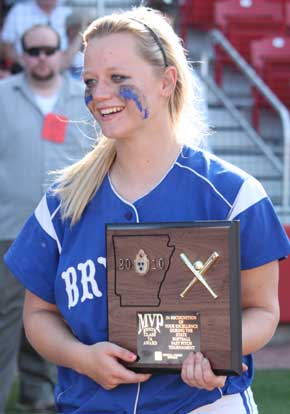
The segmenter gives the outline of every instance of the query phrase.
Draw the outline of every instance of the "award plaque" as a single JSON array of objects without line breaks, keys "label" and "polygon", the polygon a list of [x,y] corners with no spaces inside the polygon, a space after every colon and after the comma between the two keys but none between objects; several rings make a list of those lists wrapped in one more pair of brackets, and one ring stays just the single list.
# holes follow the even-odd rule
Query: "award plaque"
[{"label": "award plaque", "polygon": [[137,372],[180,372],[183,361],[191,351],[201,351],[209,360],[215,374],[238,375],[242,374],[241,327],[239,221],[196,221],[198,222],[141,224],[108,224],[106,229],[107,249],[108,320],[109,340],[135,353],[138,357],[136,362],[124,365]]}]

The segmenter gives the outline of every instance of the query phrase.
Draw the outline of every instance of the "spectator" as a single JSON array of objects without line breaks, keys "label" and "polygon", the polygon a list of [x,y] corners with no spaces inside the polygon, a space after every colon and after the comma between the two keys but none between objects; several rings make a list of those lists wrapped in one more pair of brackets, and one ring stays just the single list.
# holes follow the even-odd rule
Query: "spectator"
[{"label": "spectator", "polygon": [[82,76],[83,60],[83,49],[82,38],[81,34],[83,30],[88,24],[91,21],[96,17],[94,12],[91,10],[89,15],[87,11],[83,9],[77,9],[67,16],[65,24],[66,28],[66,32],[68,43],[67,58],[71,63],[68,70],[72,76],[76,79],[81,80]]},{"label": "spectator", "polygon": [[[47,24],[54,28],[59,33],[61,40],[61,49],[66,51],[68,45],[65,30],[65,18],[71,13],[71,9],[58,4],[56,0],[28,0],[28,1],[15,4],[9,11],[5,19],[1,36],[4,50],[4,58],[13,68],[13,64],[19,66],[21,53],[22,53],[20,40],[22,35],[27,29],[36,24]],[[70,58],[70,54],[68,58],[65,51],[65,56],[63,62],[64,67],[68,67],[71,63]]]},{"label": "spectator", "polygon": [[[0,142],[1,163],[0,168],[0,192],[1,196],[0,209],[0,332],[0,414],[3,414],[5,405],[15,373],[22,323],[22,311],[24,292],[22,287],[12,276],[3,262],[2,256],[18,233],[26,218],[33,210],[49,183],[47,171],[62,168],[85,154],[91,144],[85,135],[92,135],[94,131],[86,126],[78,128],[75,123],[67,120],[92,120],[83,102],[83,88],[80,83],[60,73],[62,62],[62,55],[59,49],[60,41],[59,35],[52,27],[45,25],[36,25],[25,32],[22,38],[24,53],[22,59],[25,71],[0,82],[0,115],[1,119]],[[52,405],[53,397],[53,378],[50,365],[40,358],[36,358],[24,342],[25,356],[21,351],[19,360],[20,378],[20,404],[29,407],[29,414],[36,408],[40,411]],[[85,133],[79,133],[84,128]]]}]

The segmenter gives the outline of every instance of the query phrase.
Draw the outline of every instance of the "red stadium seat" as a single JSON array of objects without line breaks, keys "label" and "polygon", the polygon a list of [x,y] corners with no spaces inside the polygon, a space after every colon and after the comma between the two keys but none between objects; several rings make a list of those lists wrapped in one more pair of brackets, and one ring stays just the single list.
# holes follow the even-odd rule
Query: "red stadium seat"
[{"label": "red stadium seat", "polygon": [[[289,299],[290,285],[290,255],[287,259],[280,262],[280,267],[279,288],[279,292],[280,314],[280,322],[285,323],[290,323],[290,303]],[[285,229],[290,240],[290,225],[285,225]]]},{"label": "red stadium seat", "polygon": [[[271,2],[268,0],[226,0],[215,3],[215,21],[217,26],[224,34],[231,43],[248,62],[250,59],[250,45],[251,41],[260,39],[268,35],[285,35],[286,29],[285,20],[283,16],[283,8],[281,3],[277,2]],[[215,75],[217,83],[221,83],[222,69],[224,64],[231,64],[232,62],[220,48],[216,46],[216,58]]]},{"label": "red stadium seat", "polygon": [[[251,43],[251,63],[255,69],[265,82],[277,96],[286,106],[290,107],[290,37],[283,37],[271,36]],[[255,128],[259,129],[259,112],[261,107],[267,107],[269,106],[266,100],[258,92],[254,87],[253,89],[254,102],[253,111],[253,116],[252,120]]]},{"label": "red stadium seat", "polygon": [[212,28],[214,24],[214,5],[217,0],[183,0],[180,7],[181,25],[181,36],[184,40],[186,42],[188,27],[193,26],[205,30]]}]

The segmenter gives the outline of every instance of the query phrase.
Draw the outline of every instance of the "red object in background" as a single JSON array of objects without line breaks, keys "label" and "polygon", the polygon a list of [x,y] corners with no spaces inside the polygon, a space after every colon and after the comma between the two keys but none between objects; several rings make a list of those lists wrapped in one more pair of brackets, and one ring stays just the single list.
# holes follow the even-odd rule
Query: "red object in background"
[{"label": "red object in background", "polygon": [[[284,17],[282,4],[276,2],[269,2],[269,0],[226,0],[216,2],[214,14],[215,18],[215,22],[218,27],[224,34],[230,42],[247,61],[250,61],[250,45],[251,41],[260,39],[266,36],[273,35],[277,36],[286,34],[286,26]],[[215,76],[217,84],[221,84],[222,74],[223,65],[228,64],[233,64],[232,60],[224,53],[222,49],[217,46],[215,49],[216,53]]]},{"label": "red object in background", "polygon": [[[286,106],[290,107],[290,36],[284,37],[270,36],[257,41],[252,42],[251,47],[251,62],[254,68],[268,86]],[[258,131],[259,127],[259,110],[263,107],[270,107],[268,103],[262,95],[258,92],[256,88],[252,88],[254,103],[252,117],[252,121],[254,126]]]},{"label": "red object in background", "polygon": [[180,6],[181,30],[181,36],[186,44],[186,42],[188,27],[193,26],[204,30],[208,30],[214,26],[214,5],[217,0],[183,0]]},{"label": "red object in background", "polygon": [[[284,260],[280,261],[280,266],[279,264],[280,269],[279,286],[279,292],[280,314],[280,323],[290,323],[290,255],[288,258]],[[290,240],[290,225],[285,225],[285,229]]]},{"label": "red object in background", "polygon": [[50,113],[46,114],[43,121],[42,136],[43,139],[59,144],[62,144],[65,140],[66,132],[68,124],[68,118],[54,113]]}]

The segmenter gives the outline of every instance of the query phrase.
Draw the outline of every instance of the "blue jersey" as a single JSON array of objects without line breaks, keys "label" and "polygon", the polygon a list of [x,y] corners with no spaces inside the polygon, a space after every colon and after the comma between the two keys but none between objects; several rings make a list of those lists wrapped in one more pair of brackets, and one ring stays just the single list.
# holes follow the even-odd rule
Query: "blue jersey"
[{"label": "blue jersey", "polygon": [[[87,206],[79,222],[71,227],[70,221],[61,219],[60,200],[49,191],[42,200],[5,257],[7,265],[26,288],[44,300],[57,306],[74,334],[82,343],[89,344],[107,340],[106,262],[105,229],[106,223],[182,222],[200,220],[240,220],[241,267],[246,270],[289,255],[290,249],[289,241],[262,186],[252,176],[204,151],[184,147],[182,151],[165,176],[152,190],[132,203],[123,199],[112,186],[109,175],[105,177],[99,190]],[[154,375],[148,381],[141,384],[121,385],[109,392],[89,378],[70,369],[59,367],[58,383],[55,392],[57,407],[60,413],[106,414],[185,414],[196,408],[213,402],[226,393],[244,393],[251,382],[253,373],[252,356],[245,356],[245,361],[250,369],[240,377],[228,377],[224,388],[208,391],[190,387],[184,383],[179,375]]]}]

